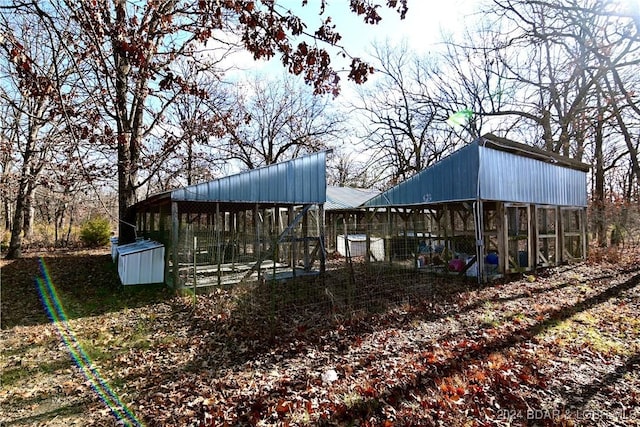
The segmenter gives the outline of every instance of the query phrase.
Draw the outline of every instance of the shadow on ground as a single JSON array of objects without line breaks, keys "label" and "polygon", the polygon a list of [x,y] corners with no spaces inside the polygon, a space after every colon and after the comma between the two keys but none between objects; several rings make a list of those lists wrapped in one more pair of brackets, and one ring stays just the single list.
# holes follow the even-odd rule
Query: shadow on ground
[{"label": "shadow on ground", "polygon": [[43,324],[50,321],[42,301],[36,278],[43,278],[43,264],[51,279],[55,289],[69,319],[91,316],[148,305],[171,297],[175,294],[162,285],[122,286],[119,280],[116,266],[112,262],[110,255],[98,255],[90,253],[46,255],[42,257],[30,256],[8,262],[2,267],[2,284],[1,293],[2,309],[1,328],[6,329],[16,326],[25,326]]}]

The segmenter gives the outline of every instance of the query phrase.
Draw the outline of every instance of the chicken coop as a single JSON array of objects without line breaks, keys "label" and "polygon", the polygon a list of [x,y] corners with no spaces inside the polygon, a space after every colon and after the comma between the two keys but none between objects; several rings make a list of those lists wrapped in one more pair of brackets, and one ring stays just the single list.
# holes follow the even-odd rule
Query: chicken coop
[{"label": "chicken coop", "polygon": [[573,261],[585,259],[587,248],[586,218],[588,165],[550,152],[487,133],[410,178],[383,192],[345,187],[328,187],[326,177],[327,151],[155,195],[135,205],[138,235],[165,244],[165,281],[175,287],[227,285],[247,280],[267,280],[320,274],[326,270],[326,254],[331,253],[347,258],[359,256],[367,263],[390,263],[416,270],[475,276],[480,281]]},{"label": "chicken coop", "polygon": [[587,187],[586,182],[589,166],[580,162],[488,133],[403,182],[364,202],[371,230],[367,234],[385,239],[385,262],[409,259],[419,269],[474,275],[483,281],[496,276],[532,270],[536,268],[585,259],[587,247],[586,226]]},{"label": "chicken coop", "polygon": [[324,205],[326,198],[326,160],[328,151],[318,153],[170,191],[155,195],[135,205],[138,235],[163,243],[167,249],[165,259],[165,282],[174,287],[204,287],[235,284],[246,280],[266,280],[319,274],[325,267]]}]

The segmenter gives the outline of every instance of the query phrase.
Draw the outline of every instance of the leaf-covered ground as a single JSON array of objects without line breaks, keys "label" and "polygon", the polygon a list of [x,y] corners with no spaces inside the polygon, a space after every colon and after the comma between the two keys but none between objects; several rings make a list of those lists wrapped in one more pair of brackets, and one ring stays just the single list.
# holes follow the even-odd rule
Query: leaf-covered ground
[{"label": "leaf-covered ground", "polygon": [[[478,288],[472,282],[429,277],[429,291],[402,304],[391,304],[374,312],[349,316],[309,306],[290,315],[254,312],[229,290],[196,297],[177,296],[163,287],[118,287],[117,274],[108,254],[75,252],[51,254],[14,261],[1,261],[2,301],[0,423],[4,425],[257,425],[491,426],[498,425],[640,425],[640,258],[627,254],[618,265],[585,263],[546,270],[537,275]],[[61,303],[44,296],[46,280],[36,281],[35,277],[49,277]],[[45,308],[47,302],[59,319],[63,308],[66,322],[52,323]]]}]

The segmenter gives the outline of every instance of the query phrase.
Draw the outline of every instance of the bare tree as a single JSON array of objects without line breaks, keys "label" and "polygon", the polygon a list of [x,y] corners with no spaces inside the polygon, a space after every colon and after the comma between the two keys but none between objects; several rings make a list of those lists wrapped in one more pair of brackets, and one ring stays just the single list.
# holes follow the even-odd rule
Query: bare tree
[{"label": "bare tree", "polygon": [[[120,237],[124,243],[134,238],[131,207],[136,202],[136,191],[152,179],[153,174],[145,173],[144,144],[180,93],[207,96],[197,86],[180,78],[172,69],[176,58],[189,58],[199,70],[210,70],[221,56],[210,49],[222,48],[223,56],[235,34],[239,37],[239,45],[253,54],[255,59],[270,58],[279,52],[282,63],[290,73],[299,75],[314,88],[315,93],[337,93],[339,77],[331,65],[331,55],[318,42],[331,46],[339,46],[340,36],[326,17],[315,32],[309,32],[304,22],[284,5],[273,1],[226,1],[222,2],[162,0],[142,3],[123,0],[56,0],[45,4],[34,1],[25,1],[16,6],[26,13],[40,17],[59,38],[58,43],[74,55],[78,69],[87,86],[87,93],[96,93],[94,100],[103,112],[103,120],[116,136],[119,205]],[[359,1],[350,3],[350,10],[370,24],[379,23],[378,5],[369,1]],[[353,57],[349,78],[357,82],[365,81],[369,72],[367,64]],[[387,6],[396,10],[403,18],[407,12],[406,0],[388,1]],[[60,26],[72,23],[76,26],[72,33],[65,33]],[[321,15],[325,10],[323,1],[320,6]]]},{"label": "bare tree", "polygon": [[[455,67],[455,60],[474,55],[481,58],[476,69],[488,70],[485,81],[498,78],[509,83],[510,90],[497,92],[503,96],[499,106],[490,101],[484,109],[480,103],[473,109],[493,123],[495,118],[508,121],[508,127],[503,132],[516,132],[532,143],[552,151],[581,160],[591,161],[594,167],[592,191],[597,239],[601,245],[606,244],[605,204],[607,176],[615,175],[616,168],[628,160],[632,177],[639,185],[637,140],[634,136],[640,116],[636,96],[639,83],[637,72],[639,44],[637,19],[623,10],[617,2],[588,0],[552,1],[494,0],[483,31],[463,43],[451,44],[456,54],[451,55],[453,68],[471,71],[468,67]],[[483,86],[468,85],[480,100],[493,101],[492,90],[488,84]],[[482,82],[483,78],[471,79]]]},{"label": "bare tree", "polygon": [[361,136],[363,149],[371,153],[371,164],[377,166],[381,172],[380,179],[388,184],[392,184],[407,178],[440,159],[443,154],[454,150],[459,142],[459,138],[452,138],[454,130],[446,124],[447,112],[435,99],[437,64],[431,59],[418,57],[411,53],[405,45],[395,47],[388,44],[374,46],[373,56],[377,77],[373,84],[359,90],[357,100],[350,105],[358,115],[363,132]]},{"label": "bare tree", "polygon": [[370,163],[370,159],[359,160],[356,153],[351,150],[352,147],[336,147],[329,161],[327,181],[329,185],[362,188],[370,188],[375,186],[379,181],[375,175],[376,170]]},{"label": "bare tree", "polygon": [[220,75],[209,70],[198,70],[191,61],[178,60],[175,64],[175,73],[180,79],[191,82],[201,90],[198,94],[179,92],[174,101],[167,109],[165,119],[157,124],[157,129],[148,136],[145,155],[150,166],[144,173],[152,178],[147,187],[147,192],[162,191],[172,188],[212,179],[227,165],[220,149],[220,140],[226,133],[225,121],[234,107],[231,94],[232,84],[221,79]]},{"label": "bare tree", "polygon": [[18,138],[13,134],[16,130],[13,119],[11,118],[12,110],[10,104],[3,102],[0,113],[0,198],[2,201],[2,223],[4,230],[10,231],[12,227],[12,214],[15,190],[15,183],[14,156],[13,143]]},{"label": "bare tree", "polygon": [[[5,12],[0,20],[0,32],[4,35],[0,48],[0,58],[4,82],[0,87],[0,97],[7,107],[7,114],[4,118],[3,147],[10,150],[14,164],[13,175],[16,181],[11,226],[11,239],[6,257],[15,258],[21,256],[23,235],[29,238],[33,215],[33,202],[34,192],[41,183],[42,173],[51,160],[52,152],[63,145],[62,129],[65,115],[74,114],[62,91],[73,91],[74,83],[69,59],[52,41],[52,35],[41,22],[32,15],[20,13],[14,9],[14,13]],[[3,165],[10,168],[11,159]]]},{"label": "bare tree", "polygon": [[313,95],[310,89],[293,76],[284,75],[278,79],[266,78],[261,75],[255,75],[253,79],[243,84],[238,84],[229,117],[225,121],[227,128],[227,134],[223,148],[225,159],[240,162],[242,168],[252,169],[296,157],[302,154],[328,148],[341,140],[344,132],[344,118],[331,109],[332,99],[326,96]]}]

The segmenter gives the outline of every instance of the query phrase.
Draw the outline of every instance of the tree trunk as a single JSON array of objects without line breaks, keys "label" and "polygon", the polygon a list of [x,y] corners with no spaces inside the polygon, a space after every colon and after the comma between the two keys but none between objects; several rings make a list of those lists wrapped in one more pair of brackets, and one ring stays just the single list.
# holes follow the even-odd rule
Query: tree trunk
[{"label": "tree trunk", "polygon": [[70,238],[74,221],[74,210],[72,206],[69,215],[69,222],[65,240],[64,245],[66,247],[70,246],[69,245]]},{"label": "tree trunk", "polygon": [[553,133],[551,123],[551,115],[549,110],[545,108],[542,113],[541,123],[543,130],[543,138],[545,145],[545,149],[548,151],[553,152],[555,147],[554,148]]},{"label": "tree trunk", "polygon": [[[594,217],[596,240],[599,247],[607,247],[607,237],[605,215],[605,193],[603,147],[603,125],[602,120],[598,120],[596,125],[595,144],[594,148],[595,166],[594,176],[595,182],[594,192],[593,196],[594,200]],[[599,117],[603,117],[601,108],[600,111]]]},{"label": "tree trunk", "polygon": [[[129,82],[131,67],[127,50],[122,47],[120,40],[113,38],[112,43],[116,76],[115,77],[115,109],[118,133],[118,180],[119,244],[134,242],[136,237],[135,220],[135,212],[130,208],[136,203],[136,191],[138,183],[138,170],[140,159],[140,148],[142,143],[143,111],[147,94],[146,85],[147,79],[142,76],[138,77],[132,91]],[[115,0],[116,20],[125,29],[127,25],[125,0]],[[141,75],[145,74],[140,70]]]},{"label": "tree trunk", "polygon": [[33,230],[34,216],[35,210],[33,205],[34,199],[34,191],[30,188],[26,190],[28,194],[24,203],[23,226],[22,234],[25,239],[30,239],[33,235]]},{"label": "tree trunk", "polygon": [[23,231],[25,202],[27,197],[26,190],[27,192],[27,178],[23,175],[19,183],[18,191],[15,206],[12,223],[11,234],[11,238],[8,251],[5,257],[7,259],[16,259],[22,256]]},{"label": "tree trunk", "polygon": [[187,142],[187,184],[188,186],[192,185],[193,181],[193,152],[192,154],[193,149],[192,144],[193,146],[193,140],[192,142],[191,137],[190,136]]},{"label": "tree trunk", "polygon": [[[64,224],[65,216],[66,214],[67,204],[63,202],[59,204],[59,205],[55,211],[55,216],[54,220],[55,224],[55,246],[64,246],[62,241],[61,234]],[[66,193],[62,196],[66,198]]]},{"label": "tree trunk", "polygon": [[136,193],[135,183],[137,179],[136,172],[132,166],[131,156],[128,147],[129,144],[120,144],[118,151],[118,202],[119,224],[119,244],[131,243],[136,239],[135,220],[135,215],[130,208],[136,203]]}]

